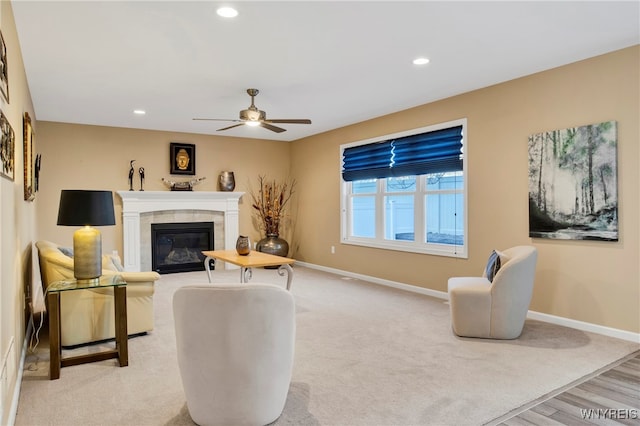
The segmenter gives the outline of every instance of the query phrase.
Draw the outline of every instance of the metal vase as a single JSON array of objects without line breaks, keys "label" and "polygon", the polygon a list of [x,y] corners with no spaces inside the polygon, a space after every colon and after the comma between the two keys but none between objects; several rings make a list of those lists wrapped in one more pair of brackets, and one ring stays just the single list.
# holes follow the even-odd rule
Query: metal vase
[{"label": "metal vase", "polygon": [[235,188],[235,181],[234,172],[230,171],[222,171],[219,176],[219,190],[227,192],[233,191]]},{"label": "metal vase", "polygon": [[[289,250],[289,245],[287,241],[281,238],[276,234],[270,234],[258,242],[256,246],[256,250],[266,253],[283,257],[287,257]],[[277,266],[270,267],[265,267],[265,269],[274,269],[279,267]]]},{"label": "metal vase", "polygon": [[249,254],[251,250],[249,237],[240,235],[237,240],[236,245],[236,250],[239,255],[245,256]]}]

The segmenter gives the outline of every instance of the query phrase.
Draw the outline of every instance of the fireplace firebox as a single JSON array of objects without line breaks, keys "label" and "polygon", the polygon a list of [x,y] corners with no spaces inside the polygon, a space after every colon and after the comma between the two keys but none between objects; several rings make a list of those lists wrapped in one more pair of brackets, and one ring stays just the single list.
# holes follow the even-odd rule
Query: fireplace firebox
[{"label": "fireplace firebox", "polygon": [[161,274],[204,270],[204,257],[201,251],[214,249],[214,222],[189,222],[187,223],[163,223],[151,224],[152,269]]}]

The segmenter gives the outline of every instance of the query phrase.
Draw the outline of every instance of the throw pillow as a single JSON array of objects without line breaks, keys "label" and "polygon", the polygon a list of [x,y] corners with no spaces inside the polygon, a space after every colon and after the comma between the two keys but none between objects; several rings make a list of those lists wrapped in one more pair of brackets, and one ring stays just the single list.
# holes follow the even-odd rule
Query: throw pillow
[{"label": "throw pillow", "polygon": [[65,255],[71,258],[75,257],[74,256],[74,253],[73,248],[62,247],[58,247],[59,250]]},{"label": "throw pillow", "polygon": [[119,260],[112,255],[102,255],[102,266],[103,270],[110,270],[114,271],[123,272],[124,270],[123,266],[120,264]]},{"label": "throw pillow", "polygon": [[501,266],[501,261],[499,253],[495,250],[493,250],[489,257],[485,270],[487,279],[492,282],[494,278]]},{"label": "throw pillow", "polygon": [[124,272],[124,268],[122,264],[121,263],[119,256],[113,256],[112,254],[111,259],[112,263],[116,271],[120,272]]}]

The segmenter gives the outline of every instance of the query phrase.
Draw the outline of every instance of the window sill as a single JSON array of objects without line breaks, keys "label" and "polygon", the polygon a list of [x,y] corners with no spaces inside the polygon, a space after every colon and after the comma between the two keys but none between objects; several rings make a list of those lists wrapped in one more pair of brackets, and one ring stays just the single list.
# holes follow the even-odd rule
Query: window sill
[{"label": "window sill", "polygon": [[389,250],[407,252],[421,254],[450,257],[467,259],[468,257],[464,246],[459,246],[432,244],[422,244],[414,242],[385,240],[385,241],[374,240],[365,238],[353,238],[343,238],[341,241],[342,244],[359,246]]}]

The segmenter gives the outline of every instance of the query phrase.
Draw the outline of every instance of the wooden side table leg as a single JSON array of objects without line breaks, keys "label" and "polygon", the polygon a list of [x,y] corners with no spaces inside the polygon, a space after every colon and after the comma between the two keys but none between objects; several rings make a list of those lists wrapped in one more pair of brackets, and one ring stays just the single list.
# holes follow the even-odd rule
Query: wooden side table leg
[{"label": "wooden side table leg", "polygon": [[127,313],[126,286],[115,286],[114,291],[115,327],[116,349],[118,352],[118,358],[120,366],[123,367],[128,366],[128,340],[127,317]]},{"label": "wooden side table leg", "polygon": [[50,363],[50,380],[59,379],[61,366],[61,353],[60,308],[60,295],[56,292],[49,292],[47,298],[48,306],[49,328]]}]

